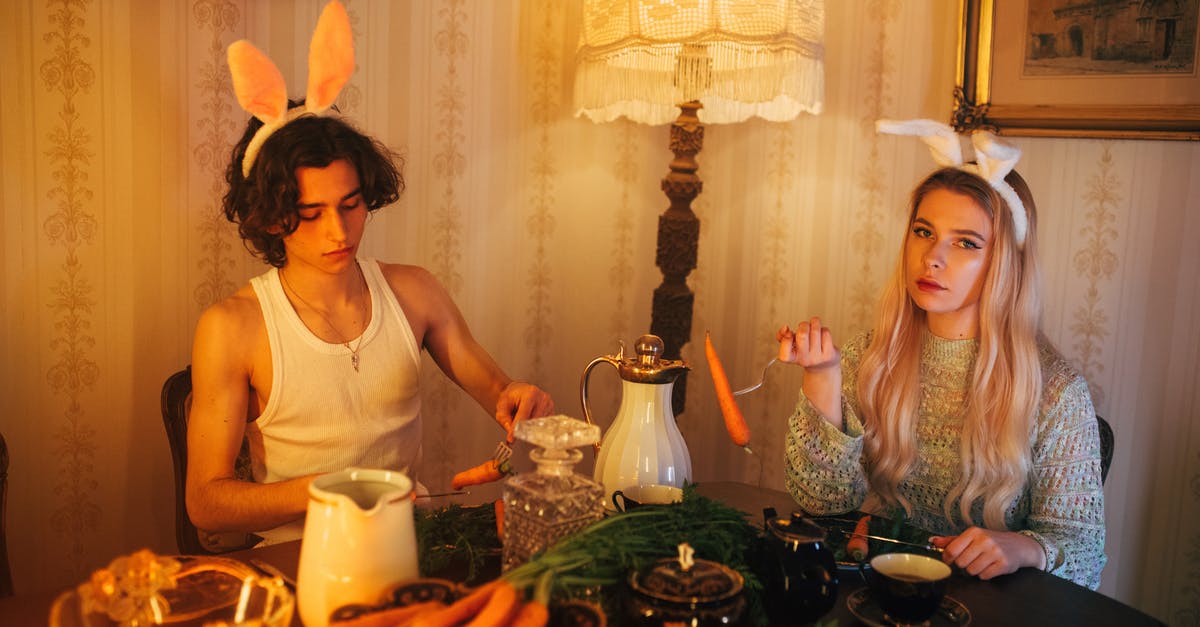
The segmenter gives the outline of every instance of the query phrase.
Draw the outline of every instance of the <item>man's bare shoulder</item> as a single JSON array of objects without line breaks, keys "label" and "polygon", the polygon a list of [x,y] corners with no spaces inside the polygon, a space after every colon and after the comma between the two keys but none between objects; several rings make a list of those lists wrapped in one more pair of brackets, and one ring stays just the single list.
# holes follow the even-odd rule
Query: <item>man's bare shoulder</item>
[{"label": "man's bare shoulder", "polygon": [[400,305],[419,344],[424,345],[426,334],[432,327],[437,327],[449,320],[457,319],[459,315],[450,295],[437,278],[428,270],[420,266],[405,264],[391,264],[380,262],[380,267],[385,278]]},{"label": "man's bare shoulder", "polygon": [[257,297],[252,287],[247,283],[235,293],[208,307],[201,315],[197,329],[198,336],[208,330],[226,338],[237,337],[247,339],[264,327],[262,311]]},{"label": "man's bare shoulder", "polygon": [[429,286],[440,286],[439,282],[431,272],[420,266],[408,264],[398,264],[378,262],[384,276],[393,287],[402,286],[414,287]]}]

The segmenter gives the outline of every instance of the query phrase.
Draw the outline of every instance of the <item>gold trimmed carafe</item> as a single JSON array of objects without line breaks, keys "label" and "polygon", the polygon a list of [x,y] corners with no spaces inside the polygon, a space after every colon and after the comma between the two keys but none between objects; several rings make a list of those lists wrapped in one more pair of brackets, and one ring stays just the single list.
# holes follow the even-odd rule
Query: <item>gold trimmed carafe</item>
[{"label": "gold trimmed carafe", "polygon": [[606,363],[615,367],[622,381],[620,406],[600,445],[595,463],[594,478],[605,487],[606,497],[611,498],[615,491],[638,485],[667,485],[680,487],[692,477],[690,454],[676,423],[672,405],[672,391],[676,378],[690,368],[684,361],[661,359],[664,343],[658,336],[646,334],[637,339],[634,357],[625,358],[623,345],[616,355],[598,357],[588,364],[582,374],[580,394],[586,421],[593,422],[587,394],[589,375],[597,364]]}]

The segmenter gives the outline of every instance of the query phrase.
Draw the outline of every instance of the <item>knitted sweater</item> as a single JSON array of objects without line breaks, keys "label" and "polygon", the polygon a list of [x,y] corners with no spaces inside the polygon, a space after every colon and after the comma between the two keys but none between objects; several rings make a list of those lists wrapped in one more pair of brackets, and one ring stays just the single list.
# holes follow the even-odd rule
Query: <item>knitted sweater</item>
[{"label": "knitted sweater", "polygon": [[[1096,590],[1106,558],[1104,551],[1105,534],[1098,426],[1086,381],[1048,344],[1039,345],[1043,380],[1042,397],[1030,438],[1032,468],[1023,492],[1006,508],[1006,527],[1035,539],[1044,548],[1048,572]],[[916,429],[918,457],[910,474],[901,480],[897,490],[912,504],[910,523],[939,535],[956,535],[970,526],[960,519],[958,503],[952,504],[953,520],[945,517],[943,503],[961,475],[959,446],[967,391],[978,350],[978,340],[945,340],[926,333],[922,348],[920,382],[923,390]],[[802,509],[815,515],[847,512],[862,507],[870,490],[863,465],[863,430],[857,395],[857,371],[870,336],[864,333],[842,348],[844,433],[822,418],[803,393],[789,423],[785,451],[787,488]],[[982,527],[982,503],[977,501],[971,511],[975,522]]]}]

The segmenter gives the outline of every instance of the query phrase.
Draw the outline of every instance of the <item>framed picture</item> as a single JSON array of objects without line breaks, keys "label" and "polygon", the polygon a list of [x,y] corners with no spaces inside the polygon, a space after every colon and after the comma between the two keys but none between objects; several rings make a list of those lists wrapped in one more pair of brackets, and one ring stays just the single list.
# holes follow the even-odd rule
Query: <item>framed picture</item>
[{"label": "framed picture", "polygon": [[984,127],[1004,135],[1200,140],[1200,64],[1197,59],[1200,24],[1200,0],[1171,0],[1159,2],[1086,2],[1067,0],[960,0],[959,57],[952,124],[961,132]]}]

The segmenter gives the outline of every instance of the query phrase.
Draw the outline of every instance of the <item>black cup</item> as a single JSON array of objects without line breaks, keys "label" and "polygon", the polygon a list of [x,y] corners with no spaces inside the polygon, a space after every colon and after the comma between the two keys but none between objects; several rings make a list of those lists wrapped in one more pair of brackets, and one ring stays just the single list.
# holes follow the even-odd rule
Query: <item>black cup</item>
[{"label": "black cup", "polygon": [[682,490],[678,487],[655,484],[643,484],[645,485],[632,486],[613,492],[611,499],[614,506],[618,511],[627,511],[646,504],[664,505],[677,502],[682,499]]},{"label": "black cup", "polygon": [[939,560],[928,556],[906,553],[891,553],[877,556],[870,561],[871,568],[867,571],[867,578],[873,597],[888,619],[897,623],[919,623],[929,620],[940,607],[951,572],[950,567]]}]

